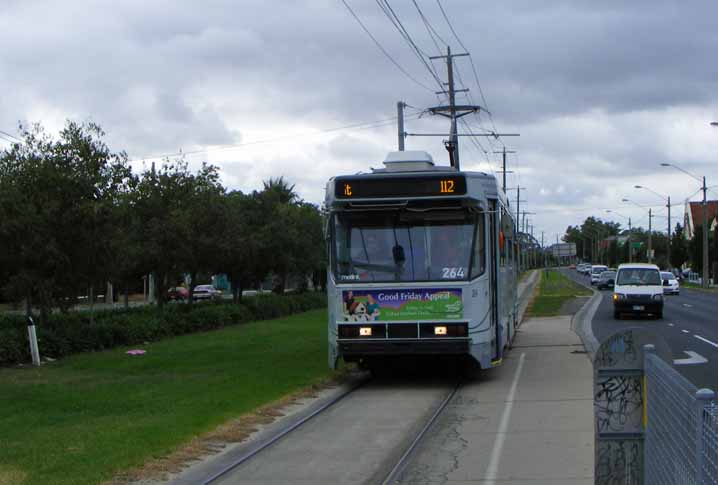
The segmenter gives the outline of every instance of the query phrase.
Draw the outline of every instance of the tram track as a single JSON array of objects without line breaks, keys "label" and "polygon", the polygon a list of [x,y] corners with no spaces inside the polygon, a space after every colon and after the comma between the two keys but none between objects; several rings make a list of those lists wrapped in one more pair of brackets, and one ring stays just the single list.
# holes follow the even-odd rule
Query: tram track
[{"label": "tram track", "polygon": [[388,485],[400,483],[402,475],[409,465],[413,456],[415,451],[422,442],[436,421],[463,385],[463,381],[459,381],[442,401],[428,420],[406,449],[390,472],[382,482],[382,485]]},{"label": "tram track", "polygon": [[[211,475],[200,482],[204,485],[213,485],[231,483],[264,483],[265,479],[258,477],[252,478],[254,469],[261,468],[263,462],[272,461],[272,456],[281,451],[276,449],[292,446],[294,436],[299,434],[293,442],[301,442],[303,433],[297,433],[310,422],[316,422],[309,428],[320,427],[330,428],[330,410],[335,410],[334,414],[342,412],[340,408],[347,407],[354,396],[358,400],[367,398],[360,395],[370,392],[380,396],[393,386],[380,379],[367,376],[342,393],[333,397],[303,417],[258,442],[219,469],[215,469]],[[411,463],[416,451],[430,433],[431,429],[463,385],[463,381],[458,381],[446,391],[446,386],[437,387],[431,386],[413,391],[422,393],[428,406],[424,405],[415,418],[396,431],[394,443],[381,452],[382,459],[367,465],[361,474],[362,478],[355,476],[354,483],[371,483],[394,484],[399,483],[404,473]],[[343,446],[351,447],[351,440],[342,439]],[[437,393],[441,388],[445,389],[443,394]],[[390,401],[391,397],[387,396],[383,401]],[[387,408],[386,404],[381,404],[382,408]]]},{"label": "tram track", "polygon": [[202,482],[202,485],[213,485],[236,469],[276,443],[286,437],[306,423],[323,413],[327,410],[346,398],[372,379],[368,376],[357,382],[345,391],[333,397],[316,409],[296,422],[265,439],[255,447],[245,453]]}]

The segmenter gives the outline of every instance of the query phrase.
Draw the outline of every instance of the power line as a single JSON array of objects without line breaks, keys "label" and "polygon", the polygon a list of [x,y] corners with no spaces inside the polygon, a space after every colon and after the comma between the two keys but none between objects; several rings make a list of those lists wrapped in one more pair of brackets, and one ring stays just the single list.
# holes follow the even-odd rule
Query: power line
[{"label": "power line", "polygon": [[[361,130],[375,128],[390,125],[396,122],[397,116],[387,119],[341,126],[320,130],[314,132],[283,136],[235,144],[227,145],[218,148],[197,150],[182,152],[182,151],[166,154],[151,156],[141,157],[130,161],[135,162],[146,160],[175,157],[206,153],[211,153],[230,150],[252,145],[271,143],[284,140],[311,136],[345,130]],[[405,118],[409,120],[417,119],[422,113],[414,113]]]},{"label": "power line", "polygon": [[2,130],[0,130],[0,135],[1,135],[5,138],[15,139],[13,140],[18,141],[22,142],[23,140]]},{"label": "power line", "polygon": [[415,78],[400,65],[387,51],[381,44],[372,34],[356,14],[345,0],[341,0],[342,2],[365,32],[373,41],[381,51],[403,74],[416,84],[428,91],[433,92],[433,90]]},{"label": "power line", "polygon": [[448,45],[433,27],[430,22],[427,18],[423,13],[416,0],[412,0],[413,3],[418,12],[420,17],[424,24],[430,37],[436,48],[438,53],[441,55],[442,51],[436,39],[437,37],[445,46],[449,46]]},{"label": "power line", "polygon": [[[484,107],[485,107],[495,132],[499,132],[496,127],[490,110],[481,86],[475,64],[471,55],[470,54],[469,58],[473,73]],[[470,52],[466,48],[456,32],[443,7],[440,0],[436,1],[448,26],[454,37],[462,48],[467,52]]]},{"label": "power line", "polygon": [[429,57],[415,42],[387,0],[376,0],[376,2],[387,17],[407,43],[412,51],[418,59],[430,73],[441,89],[443,89],[443,83],[433,66],[424,59]]}]

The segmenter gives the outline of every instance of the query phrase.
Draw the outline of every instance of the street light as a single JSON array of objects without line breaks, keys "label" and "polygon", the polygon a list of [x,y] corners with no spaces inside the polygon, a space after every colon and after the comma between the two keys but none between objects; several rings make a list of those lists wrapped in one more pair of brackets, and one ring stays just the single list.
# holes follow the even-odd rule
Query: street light
[{"label": "street light", "polygon": [[[649,207],[648,213],[649,217],[648,240],[648,247],[647,258],[649,263],[653,262],[652,261],[652,208]],[[623,198],[622,201],[625,202],[629,202],[645,210],[645,207],[627,198]]]},{"label": "street light", "polygon": [[[703,223],[702,227],[703,237],[702,248],[703,250],[702,287],[707,288],[709,284],[708,253],[708,239],[707,216],[707,194],[706,179],[704,175],[702,179],[687,171],[673,164],[667,163],[662,163],[659,165],[666,167],[672,167],[688,175],[698,181],[702,182],[703,200],[702,204],[703,206]],[[711,125],[718,126],[712,124],[717,122],[712,122]]]},{"label": "street light", "polygon": [[627,243],[628,241],[629,257],[629,263],[632,262],[631,234],[632,229],[631,224],[631,216],[626,216],[617,211],[610,209],[606,209],[605,212],[608,213],[612,213],[624,218],[628,220],[628,238]]},{"label": "street light", "polygon": [[648,187],[639,185],[633,186],[637,189],[641,189],[646,190],[652,193],[667,202],[666,206],[667,208],[667,221],[668,229],[667,233],[668,237],[668,243],[667,247],[668,249],[667,260],[669,270],[671,267],[670,259],[671,249],[671,205],[670,196],[666,196],[657,192],[653,190]]}]

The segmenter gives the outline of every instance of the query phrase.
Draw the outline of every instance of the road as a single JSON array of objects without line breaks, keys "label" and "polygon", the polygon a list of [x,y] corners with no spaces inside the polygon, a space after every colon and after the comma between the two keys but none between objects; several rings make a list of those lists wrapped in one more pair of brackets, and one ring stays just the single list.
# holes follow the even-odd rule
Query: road
[{"label": "road", "polygon": [[[706,363],[697,365],[675,366],[678,371],[699,388],[706,387],[718,391],[718,293],[682,288],[679,296],[666,295],[664,302],[664,318],[656,321],[650,317],[636,318],[624,316],[622,320],[613,319],[612,291],[603,291],[602,300],[593,318],[592,330],[599,343],[613,333],[628,326],[643,327],[653,332],[667,343],[673,354],[673,359],[683,359],[689,357],[685,352],[692,351],[708,360]],[[590,285],[588,278],[579,274],[574,270],[565,269],[563,273],[573,280],[585,285]]]}]

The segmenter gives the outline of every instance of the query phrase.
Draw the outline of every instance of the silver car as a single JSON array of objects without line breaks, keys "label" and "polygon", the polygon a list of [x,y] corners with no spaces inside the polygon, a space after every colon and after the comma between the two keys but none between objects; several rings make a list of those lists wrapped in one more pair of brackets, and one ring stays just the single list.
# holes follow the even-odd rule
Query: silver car
[{"label": "silver car", "polygon": [[663,286],[663,293],[665,294],[680,295],[680,286],[678,281],[673,273],[669,272],[661,271],[661,278]]},{"label": "silver car", "polygon": [[199,285],[194,288],[193,293],[193,300],[213,300],[221,298],[221,291],[217,290],[211,285]]}]

